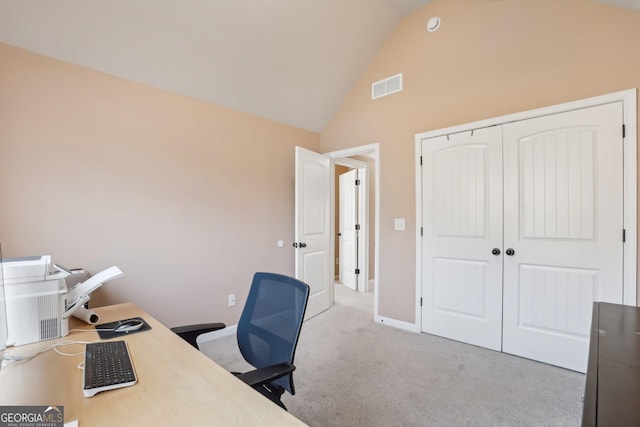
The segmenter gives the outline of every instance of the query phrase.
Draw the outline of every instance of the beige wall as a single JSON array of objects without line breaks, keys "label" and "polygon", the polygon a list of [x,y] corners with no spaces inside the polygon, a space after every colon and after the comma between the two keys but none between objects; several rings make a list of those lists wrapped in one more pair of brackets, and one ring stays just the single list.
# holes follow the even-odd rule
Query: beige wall
[{"label": "beige wall", "polygon": [[[436,0],[409,16],[397,27],[357,83],[321,136],[321,149],[325,152],[376,142],[380,143],[381,186],[379,292],[380,315],[411,323],[415,322],[415,198],[414,137],[417,133],[623,90],[640,87],[640,12],[618,8],[586,0]],[[405,91],[374,101],[370,101],[370,83],[403,72]],[[425,30],[427,19],[437,15],[444,20],[440,29],[432,34]],[[407,231],[393,231],[394,217],[407,217]]]},{"label": "beige wall", "polygon": [[[123,268],[126,277],[110,283],[94,298],[96,304],[132,300],[169,325],[213,319],[235,324],[253,272],[261,269],[293,274],[293,147],[297,145],[323,152],[380,142],[380,228],[379,303],[380,315],[412,323],[415,309],[415,211],[414,134],[421,132],[640,86],[640,13],[584,0],[436,0],[408,17],[396,28],[320,136],[284,125],[134,83],[0,44],[0,238],[6,256],[52,254],[55,260],[70,267],[82,266],[94,272],[114,264]],[[370,83],[400,72],[404,74],[404,92],[371,102]],[[430,16],[440,16],[444,23],[436,33],[427,33],[424,26]],[[392,231],[395,217],[407,218],[407,231]],[[225,307],[228,293],[238,293],[237,309]],[[285,240],[285,248],[276,248],[277,239]]]},{"label": "beige wall", "polygon": [[[125,277],[106,284],[93,300],[94,304],[134,301],[168,325],[218,320],[233,324],[237,321],[253,272],[263,270],[293,274],[294,170],[294,145],[319,150],[319,135],[131,82],[0,44],[0,238],[5,256],[51,254],[56,262],[69,267],[84,267],[93,273],[115,264],[125,272]],[[227,294],[238,293],[236,308],[227,308]],[[279,238],[285,241],[285,248],[276,248]]]}]

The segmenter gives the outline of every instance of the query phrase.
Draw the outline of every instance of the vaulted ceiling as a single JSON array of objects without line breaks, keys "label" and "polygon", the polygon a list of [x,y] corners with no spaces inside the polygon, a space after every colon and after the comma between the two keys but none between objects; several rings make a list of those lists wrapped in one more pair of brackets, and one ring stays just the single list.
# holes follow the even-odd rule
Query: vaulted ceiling
[{"label": "vaulted ceiling", "polygon": [[429,0],[121,0],[97,1],[75,0],[1,0],[0,5],[0,41],[107,73],[317,132],[323,129],[356,80],[396,25],[407,14],[426,4]]},{"label": "vaulted ceiling", "polygon": [[[325,127],[357,79],[399,21],[408,14],[425,5],[432,0],[120,0],[98,1],[76,0],[0,0],[0,41],[103,72],[317,132]],[[601,0],[609,3],[640,9],[640,0]]]}]

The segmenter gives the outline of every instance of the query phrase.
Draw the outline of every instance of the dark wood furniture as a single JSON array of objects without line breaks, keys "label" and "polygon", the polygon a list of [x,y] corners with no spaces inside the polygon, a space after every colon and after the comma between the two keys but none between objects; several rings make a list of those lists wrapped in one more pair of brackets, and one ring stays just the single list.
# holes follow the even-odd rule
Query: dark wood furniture
[{"label": "dark wood furniture", "polygon": [[640,426],[640,308],[615,304],[595,302],[593,309],[592,324],[582,423],[583,426]]}]

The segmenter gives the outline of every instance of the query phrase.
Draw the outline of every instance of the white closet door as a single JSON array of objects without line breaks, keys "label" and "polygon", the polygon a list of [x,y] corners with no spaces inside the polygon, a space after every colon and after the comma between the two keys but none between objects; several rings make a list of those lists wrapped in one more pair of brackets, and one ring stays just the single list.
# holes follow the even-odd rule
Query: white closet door
[{"label": "white closet door", "polygon": [[502,254],[493,255],[491,250],[502,247],[502,138],[500,126],[463,133],[422,140],[423,169],[423,222],[424,226],[423,249],[423,286],[422,331],[497,350],[501,348],[502,284]]},{"label": "white closet door", "polygon": [[514,250],[513,256],[504,256],[504,300],[503,351],[578,371],[586,372],[590,323],[593,300],[622,303],[623,279],[623,171],[622,104],[618,102],[504,125],[504,158],[505,202],[504,248]]}]

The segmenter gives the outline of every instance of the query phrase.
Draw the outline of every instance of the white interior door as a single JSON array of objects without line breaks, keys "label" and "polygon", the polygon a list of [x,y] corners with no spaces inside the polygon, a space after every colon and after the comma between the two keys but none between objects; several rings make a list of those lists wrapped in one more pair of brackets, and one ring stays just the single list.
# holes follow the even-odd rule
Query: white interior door
[{"label": "white interior door", "polygon": [[358,200],[356,180],[358,179],[358,170],[354,169],[339,176],[339,264],[340,268],[339,275],[340,282],[344,285],[354,290],[358,288],[356,269],[358,268],[358,230],[355,229],[358,222]]},{"label": "white interior door", "polygon": [[513,250],[504,256],[504,304],[503,351],[582,372],[586,372],[592,301],[622,303],[623,279],[623,169],[622,102],[610,104],[516,122],[504,125],[505,235],[505,250]]},{"label": "white interior door", "polygon": [[502,253],[493,253],[494,249],[501,250],[503,238],[502,223],[503,193],[502,174],[502,134],[499,126],[474,131],[422,140],[423,165],[422,170],[424,234],[423,238],[422,331],[497,350],[501,350],[502,293]]},{"label": "white interior door", "polygon": [[331,258],[332,258],[330,245],[331,221],[330,209],[331,203],[331,170],[330,159],[322,155],[300,147],[296,147],[295,156],[295,276],[310,286],[310,293],[305,318],[312,317],[329,308],[333,299]]},{"label": "white interior door", "polygon": [[361,292],[367,292],[367,286],[370,271],[368,261],[368,257],[369,251],[368,247],[369,243],[369,210],[368,205],[369,201],[368,190],[368,167],[362,167],[358,169],[358,180],[359,184],[356,186],[357,190],[357,219],[359,226],[357,237],[357,266],[359,273],[357,276],[357,290]]}]

